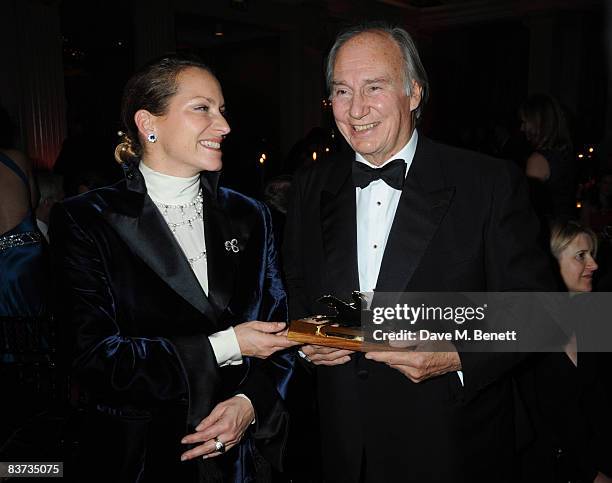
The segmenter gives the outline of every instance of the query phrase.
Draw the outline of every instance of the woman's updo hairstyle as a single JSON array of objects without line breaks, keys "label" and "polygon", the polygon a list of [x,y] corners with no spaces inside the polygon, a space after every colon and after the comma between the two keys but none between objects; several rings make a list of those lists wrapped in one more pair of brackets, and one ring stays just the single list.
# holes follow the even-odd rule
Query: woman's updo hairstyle
[{"label": "woman's updo hairstyle", "polygon": [[120,137],[120,142],[115,150],[115,159],[120,163],[134,161],[142,156],[143,148],[139,132],[134,120],[134,116],[137,111],[144,109],[156,116],[165,115],[170,99],[177,93],[177,77],[185,69],[192,67],[200,68],[212,74],[211,69],[196,56],[179,54],[172,54],[153,60],[143,67],[130,78],[124,89],[121,106],[121,121],[124,129],[118,133]]}]

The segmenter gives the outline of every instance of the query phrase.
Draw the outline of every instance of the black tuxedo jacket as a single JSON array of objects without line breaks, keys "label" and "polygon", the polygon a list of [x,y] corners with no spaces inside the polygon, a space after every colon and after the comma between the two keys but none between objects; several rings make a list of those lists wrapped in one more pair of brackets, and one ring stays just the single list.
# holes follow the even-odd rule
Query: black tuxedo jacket
[{"label": "black tuxedo jacket", "polygon": [[[348,364],[332,367],[317,367],[318,397],[322,436],[323,470],[326,481],[358,481],[364,457],[367,481],[457,482],[462,481],[512,481],[514,449],[513,399],[511,382],[507,374],[522,356],[518,354],[460,353],[465,385],[454,372],[416,384],[386,365],[366,360],[357,353]],[[546,256],[537,249],[538,222],[530,206],[524,176],[509,163],[435,143],[421,136],[398,206],[383,257],[376,290],[381,292],[492,291],[549,290],[553,285]],[[346,299],[359,287],[357,262],[355,189],[350,175],[354,154],[317,164],[296,175],[285,235],[284,260],[291,318],[329,311],[315,299],[328,293]]]},{"label": "black tuxedo jacket", "polygon": [[[280,466],[288,418],[282,402],[284,387],[292,369],[292,356],[279,357],[274,363],[245,358],[243,365],[219,368],[207,336],[247,320],[286,321],[286,299],[278,269],[269,212],[264,205],[229,189],[216,187],[216,173],[204,173],[201,178],[204,198],[204,219],[210,292],[206,297],[184,254],[146,191],[143,177],[136,166],[127,164],[125,181],[64,201],[54,209],[50,226],[55,265],[61,291],[62,317],[73,337],[71,345],[76,376],[90,398],[90,410],[82,442],[87,480],[114,481],[213,481],[220,479],[246,481],[253,476],[252,441],[273,464]],[[220,401],[242,392],[254,403],[256,421],[241,444],[221,458],[179,463],[179,454],[187,448],[179,443]]]}]

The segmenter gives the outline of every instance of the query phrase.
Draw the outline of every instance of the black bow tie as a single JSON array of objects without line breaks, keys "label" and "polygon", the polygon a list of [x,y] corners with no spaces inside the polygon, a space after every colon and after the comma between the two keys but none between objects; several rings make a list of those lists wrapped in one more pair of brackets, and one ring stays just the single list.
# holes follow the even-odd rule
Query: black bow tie
[{"label": "black bow tie", "polygon": [[397,159],[390,162],[381,168],[372,168],[361,162],[353,162],[352,173],[353,180],[355,187],[363,188],[367,187],[370,183],[376,180],[381,179],[392,188],[398,190],[402,190],[404,184],[406,172],[406,162],[402,159]]}]

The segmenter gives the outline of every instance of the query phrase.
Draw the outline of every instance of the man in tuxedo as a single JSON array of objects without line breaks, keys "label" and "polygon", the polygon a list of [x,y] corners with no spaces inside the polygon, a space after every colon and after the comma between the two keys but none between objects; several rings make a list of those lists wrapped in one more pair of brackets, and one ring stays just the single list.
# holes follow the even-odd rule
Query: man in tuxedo
[{"label": "man in tuxedo", "polygon": [[[386,292],[463,292],[548,290],[553,284],[545,257],[537,248],[538,223],[530,206],[523,175],[509,163],[431,142],[414,128],[424,106],[428,90],[427,76],[408,32],[383,25],[367,25],[348,30],[338,36],[328,58],[327,79],[336,125],[354,152],[309,167],[296,175],[285,235],[284,259],[291,319],[327,311],[317,299],[326,293],[348,300],[352,290]],[[324,481],[497,482],[514,481],[514,415],[512,383],[508,373],[524,357],[517,353],[502,354],[463,352],[450,344],[445,352],[419,352],[358,353],[315,346],[303,346],[301,355],[316,371]],[[457,93],[464,96],[467,110],[472,93]]]}]

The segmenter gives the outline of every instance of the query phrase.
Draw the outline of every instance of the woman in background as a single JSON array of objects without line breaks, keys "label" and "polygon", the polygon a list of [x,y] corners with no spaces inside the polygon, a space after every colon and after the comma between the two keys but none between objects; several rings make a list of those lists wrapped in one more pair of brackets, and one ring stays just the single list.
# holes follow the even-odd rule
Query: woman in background
[{"label": "woman in background", "polygon": [[527,401],[536,436],[530,448],[523,456],[524,482],[533,481],[556,483],[579,482],[612,483],[612,445],[610,441],[612,426],[609,410],[612,404],[609,383],[609,354],[603,355],[608,361],[602,360],[601,353],[580,353],[581,325],[586,308],[580,302],[580,293],[592,292],[593,275],[598,267],[595,258],[597,254],[598,241],[594,232],[573,221],[559,221],[551,226],[550,250],[558,263],[560,277],[571,297],[566,314],[570,314],[571,324],[575,328],[562,352],[539,355],[526,378],[521,381],[523,396]]},{"label": "woman in background", "polygon": [[47,284],[42,242],[42,236],[37,228],[34,214],[38,200],[38,194],[32,173],[31,161],[23,153],[13,148],[12,127],[9,116],[4,109],[0,107],[0,317],[39,316],[43,314],[46,306],[45,288]]},{"label": "woman in background", "polygon": [[[584,473],[589,470],[595,474],[593,481],[597,483],[612,483],[612,419],[609,411],[612,406],[612,393],[609,382],[610,354],[588,352],[580,353],[581,329],[580,315],[590,310],[582,304],[578,304],[578,310],[573,310],[576,330],[565,347],[565,353],[574,366],[572,372],[577,379],[578,390],[577,401],[579,420],[585,426],[576,429],[572,436],[575,443],[579,443],[578,436],[583,432],[584,439],[579,445],[579,463]],[[570,295],[592,292],[593,288],[593,274],[599,268],[595,260],[598,249],[598,239],[596,234],[590,229],[572,221],[554,223],[551,230],[551,251],[557,260],[561,277]]]},{"label": "woman in background", "polygon": [[528,98],[520,107],[521,129],[534,150],[527,160],[526,165],[526,174],[532,181],[532,199],[536,210],[543,221],[548,222],[554,219],[569,219],[574,216],[576,187],[572,151],[572,145],[565,115],[561,107],[553,97],[542,94],[537,94]]},{"label": "woman in background", "polygon": [[8,114],[0,105],[0,342],[0,377],[2,381],[3,393],[0,404],[0,410],[5,416],[0,419],[0,451],[5,455],[5,449],[17,429],[45,408],[43,385],[32,374],[41,375],[47,369],[48,341],[42,334],[48,334],[48,326],[43,318],[46,312],[48,275],[42,236],[36,225],[35,212],[38,196],[32,173],[30,158],[14,148],[11,122]]},{"label": "woman in background", "polygon": [[282,401],[293,361],[287,354],[272,361],[265,358],[292,345],[282,331],[286,317],[286,301],[278,269],[269,212],[262,204],[217,184],[222,163],[221,145],[231,130],[224,116],[225,106],[220,84],[208,67],[196,59],[170,55],[143,67],[126,85],[121,109],[125,132],[115,154],[125,171],[125,181],[64,201],[53,211],[51,237],[66,310],[63,318],[72,325],[75,372],[89,399],[87,423],[82,436],[84,481],[253,481],[271,474],[261,455],[277,468],[281,466],[288,417]]},{"label": "woman in background", "polygon": [[[558,262],[560,275],[566,288],[572,295],[584,292],[591,292],[594,273],[598,268],[595,258],[597,254],[598,242],[597,236],[592,230],[572,221],[558,222],[552,225],[551,232],[550,248],[553,255]],[[576,366],[577,364],[576,337],[574,333],[565,349],[567,355]]]}]

